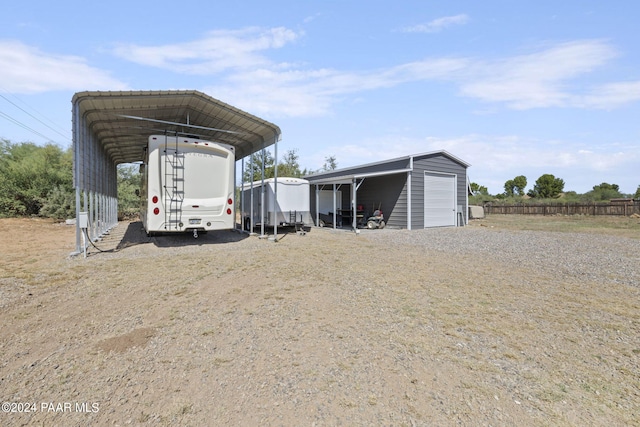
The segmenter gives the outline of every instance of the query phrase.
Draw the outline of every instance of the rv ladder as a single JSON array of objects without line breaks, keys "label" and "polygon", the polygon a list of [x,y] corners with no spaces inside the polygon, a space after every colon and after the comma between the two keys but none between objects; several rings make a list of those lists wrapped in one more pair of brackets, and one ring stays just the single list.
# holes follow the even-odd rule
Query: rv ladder
[{"label": "rv ladder", "polygon": [[164,181],[165,203],[165,229],[178,230],[181,221],[182,207],[184,196],[184,172],[185,166],[184,162],[185,158],[184,153],[179,152],[176,137],[176,143],[175,147],[170,147],[165,138],[164,163]]}]

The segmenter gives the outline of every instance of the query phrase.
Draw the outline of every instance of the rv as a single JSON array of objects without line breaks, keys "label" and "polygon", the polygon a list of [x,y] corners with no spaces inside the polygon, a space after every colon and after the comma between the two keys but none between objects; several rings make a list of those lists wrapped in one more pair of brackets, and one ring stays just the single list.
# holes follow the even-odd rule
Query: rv
[{"label": "rv", "polygon": [[[280,226],[305,226],[310,225],[312,221],[310,213],[310,187],[308,181],[301,178],[277,177],[277,201],[276,203],[275,178],[264,179],[264,225],[269,227]],[[243,196],[243,211],[244,229],[249,231],[254,227],[262,225],[262,192],[263,188],[262,181],[257,181],[244,184],[242,188]],[[250,198],[253,191],[253,204]]]},{"label": "rv", "polygon": [[197,138],[160,135],[153,135],[149,137],[144,164],[141,165],[142,184],[141,189],[141,217],[146,234],[192,232],[194,237],[198,237],[198,232],[229,229],[235,228],[235,205],[234,190],[235,156],[234,147],[226,144],[202,140]]}]

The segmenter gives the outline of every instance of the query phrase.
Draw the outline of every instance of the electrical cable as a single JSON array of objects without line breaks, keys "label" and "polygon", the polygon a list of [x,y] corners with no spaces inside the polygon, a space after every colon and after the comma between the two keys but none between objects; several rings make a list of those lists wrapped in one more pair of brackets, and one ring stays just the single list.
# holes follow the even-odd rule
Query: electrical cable
[{"label": "electrical cable", "polygon": [[88,230],[87,228],[83,228],[85,234],[89,243],[96,249],[100,252],[103,253],[115,252],[116,250],[113,249],[109,250],[103,250],[99,248],[95,245],[91,239],[88,234]]},{"label": "electrical cable", "polygon": [[33,129],[14,118],[1,111],[0,112],[0,117],[3,117],[9,121],[45,139],[49,142],[54,142],[52,139]]},{"label": "electrical cable", "polygon": [[[11,104],[29,116],[48,128],[64,138],[64,139],[68,141],[69,140],[68,136],[67,136],[63,134],[35,116],[24,109],[15,103],[13,102],[5,96],[1,94],[0,93],[0,97],[4,99]],[[33,110],[37,112],[35,109]],[[42,113],[37,113],[40,114]]]}]

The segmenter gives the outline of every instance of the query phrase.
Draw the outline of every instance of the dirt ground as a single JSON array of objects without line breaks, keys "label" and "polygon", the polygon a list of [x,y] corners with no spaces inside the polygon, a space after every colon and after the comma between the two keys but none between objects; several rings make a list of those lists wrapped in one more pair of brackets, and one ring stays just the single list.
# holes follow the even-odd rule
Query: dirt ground
[{"label": "dirt ground", "polygon": [[[640,287],[614,281],[614,271],[595,277],[566,277],[484,255],[434,250],[411,244],[391,244],[354,233],[315,228],[304,236],[288,233],[275,242],[234,232],[209,233],[195,240],[190,236],[146,237],[139,223],[122,223],[96,245],[106,252],[90,249],[88,258],[68,256],[75,246],[75,227],[35,219],[0,219],[0,374],[1,426],[167,425],[370,426],[525,426],[640,425]],[[444,232],[465,233],[502,229],[499,221],[487,220]],[[520,231],[504,227],[503,235]]]}]

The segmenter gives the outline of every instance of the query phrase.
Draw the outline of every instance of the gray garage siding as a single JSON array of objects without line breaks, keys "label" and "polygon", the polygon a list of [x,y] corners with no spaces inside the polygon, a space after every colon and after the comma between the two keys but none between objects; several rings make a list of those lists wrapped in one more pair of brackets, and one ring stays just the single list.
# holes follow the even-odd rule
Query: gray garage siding
[{"label": "gray garage siding", "polygon": [[[307,177],[311,184],[325,182],[339,181],[352,183],[354,176],[360,182],[364,178],[363,183],[358,190],[357,204],[364,206],[366,211],[371,211],[381,203],[387,224],[391,227],[408,228],[407,217],[407,211],[410,197],[411,213],[411,229],[424,229],[425,205],[424,189],[425,181],[425,172],[443,173],[456,176],[456,203],[462,208],[458,211],[465,216],[461,219],[466,223],[467,207],[467,172],[468,164],[445,151],[439,151],[414,155],[392,160],[311,175]],[[351,204],[351,195],[350,184],[342,185],[343,208],[349,208]],[[407,175],[410,174],[410,196],[408,195]],[[312,211],[315,211],[315,196],[312,196]],[[324,189],[330,189],[332,185],[327,185]]]},{"label": "gray garage siding", "polygon": [[[440,153],[414,158],[411,184],[412,190],[412,229],[424,228],[424,176],[425,172],[436,172],[457,175],[457,204],[461,206],[466,206],[467,179],[465,166],[447,157]],[[466,222],[467,209],[463,207],[462,212],[465,217]]]},{"label": "gray garage siding", "polygon": [[406,173],[401,173],[376,177],[367,177],[358,190],[357,199],[357,204],[363,206],[366,213],[371,214],[379,205],[384,215],[386,224],[391,227],[407,228],[407,220]]}]

